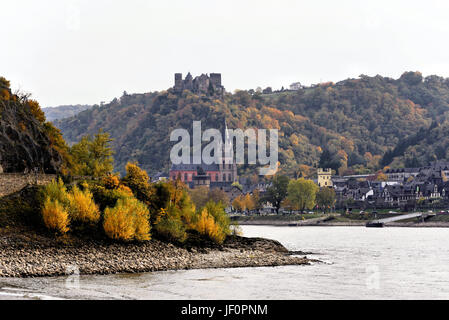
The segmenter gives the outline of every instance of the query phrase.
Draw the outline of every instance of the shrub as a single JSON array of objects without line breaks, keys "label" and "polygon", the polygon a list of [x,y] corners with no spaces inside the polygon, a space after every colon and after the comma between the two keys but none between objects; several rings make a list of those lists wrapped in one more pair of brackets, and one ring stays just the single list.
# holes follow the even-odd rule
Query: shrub
[{"label": "shrub", "polygon": [[120,182],[119,178],[117,175],[109,174],[102,179],[102,182],[105,188],[108,189],[115,189],[119,188]]},{"label": "shrub", "polygon": [[210,215],[214,218],[215,221],[218,225],[222,233],[226,235],[231,233],[231,229],[230,227],[231,223],[229,216],[225,211],[225,206],[221,203],[216,203],[212,201],[209,201],[206,205],[205,207]]},{"label": "shrub", "polygon": [[27,104],[30,110],[30,111],[33,115],[39,122],[44,123],[46,120],[44,112],[42,111],[40,106],[38,102],[30,99],[30,100],[27,101]]},{"label": "shrub", "polygon": [[70,230],[68,226],[70,222],[68,213],[62,204],[57,200],[52,200],[48,196],[44,204],[42,211],[43,220],[45,225],[48,229],[56,231],[63,234]]},{"label": "shrub", "polygon": [[128,241],[131,240],[150,240],[149,210],[146,206],[135,198],[118,199],[116,206],[112,208],[108,207],[104,213],[104,222],[103,226],[106,234],[111,239]]},{"label": "shrub", "polygon": [[9,89],[10,87],[10,81],[9,81],[5,78],[4,77],[0,77],[0,87],[7,88]]},{"label": "shrub", "polygon": [[208,212],[207,208],[203,208],[200,214],[197,222],[192,226],[195,231],[196,229],[199,233],[208,237],[213,241],[217,243],[221,243],[225,240],[226,235],[220,227],[216,222],[213,216]]},{"label": "shrub", "polygon": [[58,201],[62,206],[67,207],[69,204],[69,202],[67,190],[61,178],[58,178],[58,180],[53,180],[43,188],[43,199],[47,199],[48,198],[52,201]]},{"label": "shrub", "polygon": [[182,221],[178,215],[172,212],[173,209],[166,212],[166,213],[154,227],[158,235],[170,241],[184,242],[187,238],[186,227],[185,223]]},{"label": "shrub", "polygon": [[98,208],[102,211],[108,207],[112,208],[116,206],[118,200],[127,198],[132,197],[132,192],[127,189],[119,187],[118,189],[107,189],[101,185],[92,185],[91,188],[95,202],[100,207]]},{"label": "shrub", "polygon": [[154,185],[154,191],[151,196],[151,199],[148,205],[152,213],[150,222],[153,226],[159,223],[165,214],[167,214],[167,209],[171,202],[171,195],[174,189],[172,183],[163,182],[159,182]]},{"label": "shrub", "polygon": [[10,100],[10,94],[8,90],[6,89],[0,89],[0,99],[6,100]]},{"label": "shrub", "polygon": [[86,188],[82,190],[75,186],[68,195],[69,203],[69,211],[71,219],[78,222],[94,224],[98,222],[100,218],[100,212],[98,207],[94,202],[92,193]]}]

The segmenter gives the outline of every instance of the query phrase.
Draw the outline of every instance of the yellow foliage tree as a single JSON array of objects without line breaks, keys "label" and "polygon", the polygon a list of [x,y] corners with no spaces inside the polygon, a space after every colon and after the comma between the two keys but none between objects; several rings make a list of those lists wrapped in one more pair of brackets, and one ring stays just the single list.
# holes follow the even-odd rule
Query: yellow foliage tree
[{"label": "yellow foliage tree", "polygon": [[249,193],[247,193],[244,198],[245,205],[246,209],[250,211],[255,209],[256,208],[256,204],[255,204],[254,200]]},{"label": "yellow foliage tree", "polygon": [[108,174],[107,176],[103,177],[102,182],[105,188],[108,189],[112,189],[110,190],[116,189],[118,188],[120,184],[120,180],[118,176],[114,174]]},{"label": "yellow foliage tree", "polygon": [[70,222],[68,213],[62,204],[57,200],[51,200],[50,197],[47,197],[44,204],[42,211],[43,220],[45,225],[48,229],[56,231],[63,234],[69,231],[69,227]]},{"label": "yellow foliage tree", "polygon": [[68,204],[68,196],[67,189],[64,184],[61,178],[58,178],[58,180],[53,180],[43,188],[43,199],[47,199],[48,198],[52,201],[53,201],[57,200],[60,204],[66,207]]},{"label": "yellow foliage tree", "polygon": [[193,229],[197,230],[201,234],[208,236],[212,240],[218,243],[222,243],[227,235],[222,231],[212,215],[210,215],[207,209],[204,207],[200,214],[198,221],[193,225]]},{"label": "yellow foliage tree", "polygon": [[103,226],[106,234],[111,239],[128,241],[133,240],[137,240],[141,241],[146,240],[150,240],[150,232],[151,228],[149,222],[149,211],[146,205],[134,198],[118,199],[116,206],[113,208],[106,208],[104,214],[104,222]]},{"label": "yellow foliage tree", "polygon": [[132,163],[128,162],[126,166],[126,170],[127,174],[122,180],[124,184],[130,188],[137,199],[147,204],[148,206],[150,199],[152,190],[149,182],[149,177],[146,171],[140,168],[136,163]]},{"label": "yellow foliage tree", "polygon": [[81,222],[94,224],[98,222],[100,218],[100,212],[98,207],[93,200],[93,196],[89,189],[80,190],[79,188],[75,186],[68,195],[69,203],[69,213],[72,220]]},{"label": "yellow foliage tree", "polygon": [[246,210],[246,206],[244,200],[241,195],[239,195],[233,200],[232,205],[234,208],[236,210],[240,212],[244,211]]},{"label": "yellow foliage tree", "polygon": [[42,111],[40,106],[38,102],[34,100],[29,99],[26,104],[30,109],[30,110],[33,115],[39,122],[44,123],[46,120],[44,112]]}]

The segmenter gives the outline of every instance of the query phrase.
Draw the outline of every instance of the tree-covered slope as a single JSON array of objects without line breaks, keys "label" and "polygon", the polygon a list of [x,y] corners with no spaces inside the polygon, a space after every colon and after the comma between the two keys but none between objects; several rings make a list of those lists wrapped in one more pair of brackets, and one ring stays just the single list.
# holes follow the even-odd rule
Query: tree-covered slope
[{"label": "tree-covered slope", "polygon": [[86,110],[92,107],[91,105],[66,105],[62,106],[42,108],[42,110],[45,114],[46,117],[48,121],[52,121],[66,118],[71,117],[77,114],[82,111]]},{"label": "tree-covered slope", "polygon": [[[371,77],[361,75],[359,79],[350,79],[335,83],[327,83],[294,91],[281,91],[270,94],[263,94],[252,91],[238,91],[233,94],[227,93],[221,98],[196,95],[188,91],[176,96],[171,90],[144,94],[124,95],[108,104],[83,111],[74,117],[55,122],[68,142],[77,142],[84,134],[94,134],[101,127],[114,138],[116,168],[122,171],[127,161],[137,161],[146,169],[152,172],[168,169],[170,147],[169,134],[175,128],[191,128],[193,120],[201,120],[204,128],[222,128],[224,118],[230,128],[276,128],[280,129],[279,142],[280,151],[279,157],[283,170],[290,174],[301,172],[307,175],[308,168],[318,164],[330,166],[342,173],[346,171],[363,172],[380,168],[394,160],[393,165],[404,165],[405,154],[399,154],[387,161],[382,159],[387,151],[392,150],[401,142],[417,133],[420,128],[427,130],[433,121],[438,121],[442,130],[447,127],[446,121],[449,109],[449,80],[434,76],[423,79],[420,73],[410,72],[396,80],[379,76]],[[426,146],[432,149],[442,143],[431,140]],[[245,172],[245,167],[241,167],[241,173]]]},{"label": "tree-covered slope", "polygon": [[44,114],[36,101],[29,99],[26,95],[14,94],[11,91],[9,82],[4,78],[0,76],[0,172],[23,172],[37,169],[39,172],[52,173],[60,172],[64,166],[64,159],[67,154],[66,146],[59,131],[51,123],[46,122]]}]

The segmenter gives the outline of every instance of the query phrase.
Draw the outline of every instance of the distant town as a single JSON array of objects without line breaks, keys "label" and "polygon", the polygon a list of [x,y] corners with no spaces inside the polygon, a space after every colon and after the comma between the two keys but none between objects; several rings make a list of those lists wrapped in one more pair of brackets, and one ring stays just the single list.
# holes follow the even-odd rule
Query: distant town
[{"label": "distant town", "polygon": [[[449,161],[435,161],[424,167],[391,169],[387,167],[384,171],[370,174],[341,176],[335,175],[330,168],[317,168],[316,178],[311,180],[321,188],[332,188],[335,192],[335,204],[334,209],[400,209],[406,211],[411,211],[420,208],[446,208],[449,204]],[[179,178],[191,188],[206,187],[211,189],[217,188],[226,192],[232,202],[236,197],[252,194],[257,190],[262,199],[267,189],[271,186],[270,182],[253,183],[248,179],[238,177],[236,164],[228,165],[182,165],[172,165],[169,174],[160,174],[154,177],[153,180],[175,180]],[[272,206],[266,202],[263,207],[266,211]]]}]

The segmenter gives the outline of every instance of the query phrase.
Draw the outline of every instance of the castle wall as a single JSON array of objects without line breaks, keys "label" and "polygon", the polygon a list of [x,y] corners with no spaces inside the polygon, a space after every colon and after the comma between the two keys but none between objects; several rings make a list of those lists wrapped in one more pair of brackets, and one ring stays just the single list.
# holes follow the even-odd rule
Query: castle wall
[{"label": "castle wall", "polygon": [[192,76],[189,72],[184,80],[181,73],[175,73],[175,83],[174,88],[175,92],[181,92],[184,90],[189,90],[196,93],[208,94],[210,85],[211,85],[215,92],[215,94],[223,94],[224,90],[223,86],[221,84],[221,73],[211,73],[210,76],[203,74],[194,78]]}]

